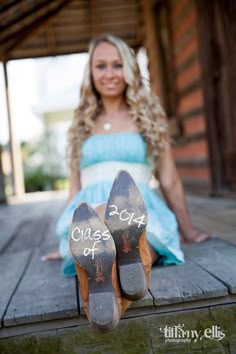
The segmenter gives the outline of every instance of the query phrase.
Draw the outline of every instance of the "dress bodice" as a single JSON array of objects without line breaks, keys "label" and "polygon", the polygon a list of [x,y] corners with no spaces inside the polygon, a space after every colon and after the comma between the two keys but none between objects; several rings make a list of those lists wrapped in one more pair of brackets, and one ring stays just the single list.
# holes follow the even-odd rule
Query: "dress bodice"
[{"label": "dress bodice", "polygon": [[133,132],[122,132],[124,133],[103,134],[90,136],[82,145],[82,157],[80,161],[80,169],[82,169],[97,163],[109,161],[118,161],[122,162],[144,164],[148,164],[146,153],[146,144],[143,138],[140,134]]}]

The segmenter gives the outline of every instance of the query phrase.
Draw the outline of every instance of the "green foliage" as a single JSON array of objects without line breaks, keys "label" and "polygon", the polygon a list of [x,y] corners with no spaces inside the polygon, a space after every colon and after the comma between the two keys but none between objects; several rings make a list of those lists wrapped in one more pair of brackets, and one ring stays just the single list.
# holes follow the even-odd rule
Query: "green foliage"
[{"label": "green foliage", "polygon": [[[60,185],[59,181],[63,181],[62,180],[61,176],[53,176],[48,174],[44,171],[42,167],[38,167],[33,169],[26,171],[28,172],[24,171],[25,173],[25,191],[28,192],[42,191],[49,190],[54,190],[63,188],[63,184],[61,183]],[[63,180],[65,185],[66,180],[67,179]]]},{"label": "green foliage", "polygon": [[31,142],[23,142],[21,146],[22,152],[23,163],[25,184],[25,191],[30,192],[52,190],[63,189],[68,187],[68,181],[67,177],[63,171],[62,166],[63,157],[58,155],[58,152],[53,143],[53,138],[48,134],[46,134],[37,141]]}]

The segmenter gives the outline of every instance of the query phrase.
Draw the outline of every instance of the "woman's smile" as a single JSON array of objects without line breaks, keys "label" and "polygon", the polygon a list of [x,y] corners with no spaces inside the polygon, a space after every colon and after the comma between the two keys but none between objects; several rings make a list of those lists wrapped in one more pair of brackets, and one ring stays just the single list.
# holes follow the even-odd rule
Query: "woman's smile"
[{"label": "woman's smile", "polygon": [[103,83],[103,87],[104,86],[109,89],[115,89],[117,87],[117,83]]},{"label": "woman's smile", "polygon": [[91,62],[91,69],[93,81],[95,87],[97,91],[101,96],[108,97],[117,97],[122,96],[126,88],[126,84],[124,79],[123,68],[123,64],[122,59],[116,47],[109,43],[103,42],[96,47],[93,54]]}]

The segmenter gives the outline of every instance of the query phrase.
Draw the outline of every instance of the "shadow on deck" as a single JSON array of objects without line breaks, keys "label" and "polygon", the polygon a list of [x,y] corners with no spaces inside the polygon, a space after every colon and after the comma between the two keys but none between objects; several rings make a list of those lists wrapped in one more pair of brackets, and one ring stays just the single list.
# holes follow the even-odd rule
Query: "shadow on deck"
[{"label": "shadow on deck", "polygon": [[[153,267],[149,294],[140,301],[134,303],[122,319],[117,329],[108,334],[97,334],[88,326],[75,277],[67,278],[60,275],[60,261],[42,262],[39,257],[57,247],[57,241],[54,234],[56,220],[64,205],[64,195],[54,194],[48,199],[26,201],[5,206],[0,206],[0,267],[1,271],[0,294],[0,315],[1,319],[0,338],[0,353],[67,353],[182,353],[235,353],[236,344],[236,204],[233,200],[187,197],[194,224],[200,228],[211,232],[220,237],[201,244],[184,246],[186,262],[183,266]],[[183,330],[195,330],[195,334],[184,332]],[[183,325],[182,330],[173,326]],[[220,340],[220,332],[226,336]],[[200,334],[197,339],[196,333]]]}]

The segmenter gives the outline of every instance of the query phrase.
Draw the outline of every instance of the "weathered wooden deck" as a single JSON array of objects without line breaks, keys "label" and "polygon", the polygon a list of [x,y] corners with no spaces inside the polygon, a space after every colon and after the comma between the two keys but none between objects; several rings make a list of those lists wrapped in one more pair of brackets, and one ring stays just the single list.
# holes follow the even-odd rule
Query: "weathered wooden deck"
[{"label": "weathered wooden deck", "polygon": [[[153,267],[149,293],[143,300],[134,303],[121,320],[117,329],[110,334],[98,334],[90,328],[86,319],[79,293],[76,278],[66,278],[60,275],[60,261],[42,262],[39,258],[48,251],[55,249],[57,242],[54,233],[55,223],[64,203],[63,196],[35,202],[27,202],[0,207],[0,267],[1,271],[0,294],[0,353],[67,353],[182,353],[236,353],[236,204],[234,200],[200,198],[188,196],[188,200],[194,224],[201,228],[214,233],[220,237],[202,244],[185,246],[186,263],[181,266]],[[184,329],[201,331],[218,325],[225,334],[225,338],[218,340],[204,338],[188,343],[165,342],[164,334],[159,328],[170,327],[184,323]]]}]

